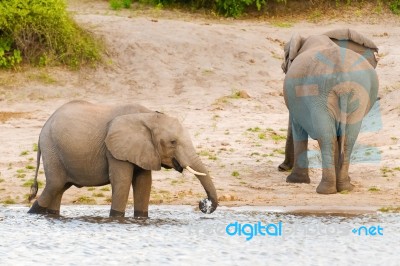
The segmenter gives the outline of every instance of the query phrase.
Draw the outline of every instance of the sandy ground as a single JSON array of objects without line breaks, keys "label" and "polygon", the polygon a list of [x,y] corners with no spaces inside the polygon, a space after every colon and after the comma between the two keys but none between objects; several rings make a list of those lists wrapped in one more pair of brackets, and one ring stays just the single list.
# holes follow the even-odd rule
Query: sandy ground
[{"label": "sandy ground", "polygon": [[[36,159],[34,147],[43,124],[55,109],[72,99],[83,99],[93,102],[111,104],[135,102],[179,118],[189,130],[199,154],[212,173],[222,206],[264,205],[273,206],[324,206],[322,208],[377,207],[400,205],[400,78],[398,65],[400,61],[400,18],[373,23],[328,21],[316,23],[300,22],[287,29],[266,21],[211,20],[196,16],[166,15],[159,12],[138,15],[130,11],[111,12],[106,2],[71,3],[70,7],[77,21],[105,40],[109,55],[104,66],[74,71],[59,68],[29,69],[19,72],[0,71],[0,203],[25,203],[30,189],[26,182],[33,178]],[[317,168],[310,170],[311,184],[289,184],[284,181],[288,173],[277,172],[277,167],[283,160],[288,112],[282,96],[282,83],[284,75],[280,67],[283,53],[282,45],[296,31],[305,36],[343,27],[350,27],[373,39],[380,49],[377,70],[380,80],[380,109],[374,119],[381,117],[382,125],[372,132],[361,132],[357,144],[371,146],[372,151],[362,150],[354,155],[359,161],[351,166],[350,173],[355,189],[349,194],[319,195],[315,191],[321,177],[321,170]],[[188,173],[162,170],[153,174],[152,204],[189,204],[195,206],[205,193],[197,179]],[[64,194],[63,204],[80,203],[108,204],[110,200],[110,186],[94,188],[72,188]],[[371,152],[382,158],[374,163],[365,163]],[[242,97],[236,92],[245,90],[250,97]],[[314,151],[317,147],[313,140],[309,148]],[[38,179],[45,183],[43,170]]]}]

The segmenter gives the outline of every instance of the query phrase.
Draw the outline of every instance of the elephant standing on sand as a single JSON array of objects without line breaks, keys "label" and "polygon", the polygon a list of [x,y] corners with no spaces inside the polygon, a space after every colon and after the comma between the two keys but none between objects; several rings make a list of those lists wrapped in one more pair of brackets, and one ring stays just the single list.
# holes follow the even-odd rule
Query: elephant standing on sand
[{"label": "elephant standing on sand", "polygon": [[360,130],[363,117],[367,114],[377,99],[378,87],[378,79],[375,69],[377,62],[374,53],[379,50],[373,42],[353,30],[345,29],[341,30],[334,30],[321,35],[316,35],[304,38],[296,33],[284,47],[285,57],[282,68],[286,74],[284,82],[284,98],[289,111],[289,123],[285,154],[285,161],[279,166],[279,170],[284,171],[294,168],[286,181],[293,183],[309,183],[307,151],[308,136],[318,141],[322,156],[322,179],[317,189],[317,193],[329,194],[353,189],[348,173],[351,153]]},{"label": "elephant standing on sand", "polygon": [[43,192],[30,209],[28,213],[42,213],[59,214],[61,199],[64,192],[73,185],[78,187],[89,186],[100,186],[112,183],[112,199],[110,216],[124,217],[130,186],[133,187],[135,217],[147,217],[152,179],[151,170],[161,170],[161,167],[173,168],[181,173],[185,168],[196,175],[205,189],[208,198],[199,202],[200,211],[211,214],[218,206],[216,190],[208,172],[196,153],[188,133],[177,120],[159,112],[153,112],[142,106],[133,104],[118,106],[98,105],[83,101],[74,101],[66,104],[55,111],[45,124],[40,134],[39,140],[35,181],[31,189],[30,201],[35,197],[38,190],[37,175],[42,155],[46,179],[46,185]]}]

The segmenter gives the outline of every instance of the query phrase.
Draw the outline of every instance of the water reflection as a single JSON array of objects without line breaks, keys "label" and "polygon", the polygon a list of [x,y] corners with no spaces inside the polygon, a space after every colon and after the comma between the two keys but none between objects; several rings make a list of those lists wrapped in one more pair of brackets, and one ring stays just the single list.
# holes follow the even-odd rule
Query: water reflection
[{"label": "water reflection", "polygon": [[[220,208],[211,215],[205,215],[189,206],[151,206],[149,219],[134,219],[132,209],[127,210],[127,218],[121,219],[108,218],[109,206],[63,206],[62,217],[27,215],[28,207],[16,206],[2,206],[0,210],[0,265],[29,264],[91,265],[128,264],[140,263],[154,265],[165,264],[169,265],[206,264],[231,265],[281,265],[296,262],[296,265],[344,264],[365,262],[382,265],[396,265],[398,261],[397,247],[400,236],[400,214],[377,213],[344,215],[337,213],[330,215],[303,213],[284,213],[263,211],[263,207],[253,208]],[[245,224],[255,224],[259,222],[263,224],[282,222],[283,228],[282,236],[277,237],[257,235],[247,242],[244,235],[229,236],[226,232],[227,225],[234,222]],[[379,226],[384,228],[383,235],[355,235],[351,230],[364,226]]]}]

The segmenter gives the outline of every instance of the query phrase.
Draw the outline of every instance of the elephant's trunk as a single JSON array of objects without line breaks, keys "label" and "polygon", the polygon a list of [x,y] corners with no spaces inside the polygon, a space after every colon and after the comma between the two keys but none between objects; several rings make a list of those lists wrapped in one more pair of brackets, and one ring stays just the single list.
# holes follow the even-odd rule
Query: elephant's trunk
[{"label": "elephant's trunk", "polygon": [[211,213],[215,211],[218,205],[218,200],[216,190],[213,183],[208,171],[198,156],[194,155],[188,163],[181,166],[185,168],[188,166],[194,171],[195,175],[201,183],[207,194],[207,198],[200,201],[199,203],[199,207],[202,212],[207,214]]}]

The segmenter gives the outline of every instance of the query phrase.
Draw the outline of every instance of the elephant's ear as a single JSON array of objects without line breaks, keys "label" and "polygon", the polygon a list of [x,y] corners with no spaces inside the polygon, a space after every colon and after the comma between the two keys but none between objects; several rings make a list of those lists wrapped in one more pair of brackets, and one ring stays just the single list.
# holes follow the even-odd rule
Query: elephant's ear
[{"label": "elephant's ear", "polygon": [[116,159],[123,161],[128,161],[139,166],[140,167],[147,170],[161,170],[161,159],[152,132],[148,126],[147,128],[145,121],[142,117],[142,115],[134,115],[125,115],[114,118],[110,123],[105,142],[107,148]]},{"label": "elephant's ear", "polygon": [[284,57],[285,55],[284,61],[281,66],[282,69],[286,74],[292,62],[296,57],[303,43],[303,40],[301,36],[297,33],[295,33],[289,42],[285,44],[284,49]]},{"label": "elephant's ear", "polygon": [[332,39],[335,43],[341,47],[352,50],[363,56],[375,69],[378,61],[377,60],[374,53],[378,53],[378,48],[373,41],[369,39],[361,34],[353,30],[349,29],[339,29],[335,30],[329,31],[323,34]]}]

